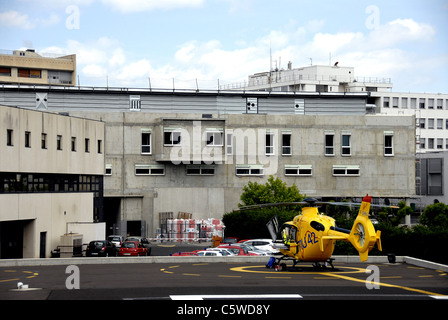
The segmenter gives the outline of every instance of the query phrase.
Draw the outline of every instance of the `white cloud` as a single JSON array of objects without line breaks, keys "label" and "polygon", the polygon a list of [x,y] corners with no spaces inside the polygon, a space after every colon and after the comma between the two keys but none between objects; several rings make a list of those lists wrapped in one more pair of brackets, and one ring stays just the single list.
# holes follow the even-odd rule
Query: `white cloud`
[{"label": "white cloud", "polygon": [[35,28],[36,24],[32,22],[29,18],[27,14],[22,14],[16,11],[6,11],[8,12],[4,12],[0,13],[0,25],[4,26],[5,27],[11,27],[25,29],[30,29]]},{"label": "white cloud", "polygon": [[123,13],[130,13],[135,12],[148,11],[160,9],[167,9],[167,10],[179,8],[196,7],[200,7],[206,0],[125,0],[127,1],[119,0],[102,0],[102,3],[113,8],[115,10],[117,10]]},{"label": "white cloud", "polygon": [[[68,54],[77,53],[77,63],[82,85],[92,85],[105,86],[107,76],[109,86],[124,87],[148,87],[150,80],[152,88],[172,88],[174,83],[175,88],[195,88],[197,80],[200,88],[216,88],[218,79],[221,84],[246,81],[248,75],[269,70],[270,62],[270,45],[272,44],[273,67],[276,67],[281,59],[283,69],[290,60],[295,68],[310,64],[311,57],[314,64],[329,64],[329,52],[333,61],[339,61],[341,65],[355,67],[355,76],[381,77],[391,77],[393,81],[404,81],[402,74],[411,77],[419,77],[415,70],[430,69],[431,62],[421,57],[423,53],[406,51],[406,45],[410,44],[414,45],[433,37],[435,32],[432,26],[409,19],[398,19],[380,26],[378,29],[359,32],[321,33],[325,21],[321,20],[310,21],[302,26],[290,26],[282,30],[270,31],[260,38],[245,42],[234,48],[226,48],[223,43],[217,40],[202,41],[192,40],[179,45],[176,51],[172,53],[170,62],[158,65],[156,61],[144,56],[133,58],[127,53],[123,44],[113,38],[103,37],[94,41],[84,42],[72,40],[68,41],[66,48],[48,48],[42,51]],[[439,68],[446,67],[448,58],[439,56]]]},{"label": "white cloud", "polygon": [[40,18],[42,17],[33,18],[33,19],[28,16],[28,14],[24,14],[17,11],[8,11],[6,12],[0,12],[0,26],[8,27],[17,28],[28,30],[36,28],[38,26],[49,26],[57,24],[60,20],[58,15],[54,13],[50,13],[48,17]]},{"label": "white cloud", "polygon": [[372,31],[365,44],[366,46],[370,43],[377,48],[387,48],[392,46],[396,46],[403,43],[419,41],[426,41],[432,39],[435,34],[435,31],[433,27],[427,24],[417,22],[411,19],[397,19],[379,27],[378,29]]}]

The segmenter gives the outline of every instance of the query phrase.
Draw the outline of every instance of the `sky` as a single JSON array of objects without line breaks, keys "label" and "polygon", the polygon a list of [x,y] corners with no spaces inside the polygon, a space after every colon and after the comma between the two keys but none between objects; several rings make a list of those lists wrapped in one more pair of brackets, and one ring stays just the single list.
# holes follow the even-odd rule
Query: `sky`
[{"label": "sky", "polygon": [[185,88],[216,89],[220,85],[247,81],[248,75],[269,70],[270,65],[286,69],[289,61],[296,68],[312,65],[328,65],[338,61],[340,66],[354,67],[356,77],[392,78],[394,92],[413,92],[448,93],[448,0],[405,1],[401,0],[319,0],[136,0],[0,0],[0,51],[32,48],[42,54],[77,54],[78,85],[147,88]]}]

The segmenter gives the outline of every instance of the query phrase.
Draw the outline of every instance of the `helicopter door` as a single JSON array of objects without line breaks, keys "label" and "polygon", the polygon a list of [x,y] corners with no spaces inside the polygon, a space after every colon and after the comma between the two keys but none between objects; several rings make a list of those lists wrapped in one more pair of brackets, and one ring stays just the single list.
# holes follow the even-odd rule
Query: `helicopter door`
[{"label": "helicopter door", "polygon": [[281,228],[279,234],[280,238],[285,246],[290,247],[291,243],[297,243],[296,238],[297,232],[297,228],[294,226],[290,224],[284,224]]}]

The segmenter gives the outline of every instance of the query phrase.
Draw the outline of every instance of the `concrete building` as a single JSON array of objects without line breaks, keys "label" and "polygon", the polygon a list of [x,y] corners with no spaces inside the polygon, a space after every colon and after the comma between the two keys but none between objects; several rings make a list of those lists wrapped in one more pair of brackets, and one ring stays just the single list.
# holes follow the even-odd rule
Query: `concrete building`
[{"label": "concrete building", "polygon": [[0,103],[32,109],[41,109],[42,105],[36,103],[36,95],[47,95],[45,110],[63,112],[72,116],[102,121],[105,125],[105,140],[104,217],[108,234],[155,236],[165,213],[191,213],[194,219],[217,218],[236,207],[244,185],[251,181],[263,183],[272,175],[279,177],[291,186],[294,182],[302,193],[319,198],[361,197],[368,193],[381,202],[386,198],[400,200],[415,196],[415,117],[366,115],[368,92],[272,92],[153,90],[122,88],[66,88],[4,85],[0,87]]},{"label": "concrete building", "polygon": [[228,89],[250,91],[281,92],[344,92],[348,93],[361,92],[369,93],[365,110],[369,113],[397,116],[416,116],[416,140],[418,153],[442,151],[448,150],[448,94],[436,93],[417,93],[393,92],[393,85],[390,78],[356,77],[354,68],[341,66],[337,62],[334,66],[314,65],[293,69],[290,62],[287,70],[281,69],[249,75],[247,82],[227,85],[220,89]]},{"label": "concrete building", "polygon": [[61,244],[61,235],[72,233],[82,233],[85,241],[98,235],[105,236],[105,225],[92,223],[103,220],[103,208],[104,142],[104,122],[88,120],[51,113],[6,106],[0,106],[0,258],[26,258],[49,257],[51,251]]},{"label": "concrete building", "polygon": [[348,67],[340,66],[337,62],[333,66],[319,65],[313,65],[292,69],[292,62],[288,62],[288,69],[276,69],[271,71],[258,73],[249,76],[247,82],[237,83],[222,86],[221,89],[260,91],[281,92],[389,92],[392,88],[392,83],[390,78],[367,77],[356,77],[354,67]]},{"label": "concrete building", "polygon": [[[422,208],[427,205],[437,201],[448,203],[448,195],[444,189],[448,182],[448,175],[444,174],[445,155],[448,150],[448,94],[440,93],[427,93],[393,92],[393,86],[390,78],[355,77],[354,67],[343,67],[336,64],[332,66],[310,66],[294,69],[290,63],[287,70],[276,70],[250,75],[247,82],[228,85],[227,87],[237,90],[251,90],[273,92],[304,92],[308,91],[325,92],[368,92],[366,107],[366,113],[388,116],[413,116],[416,120],[416,138],[417,198],[412,200]],[[429,174],[429,169],[438,171]],[[435,165],[437,161],[441,162]]]},{"label": "concrete building", "polygon": [[[76,86],[76,55],[70,55],[51,57],[38,55],[32,48],[27,50],[17,50],[10,52],[4,51],[0,51],[0,83],[29,84],[44,85],[48,84],[51,85]],[[43,102],[45,97],[40,98]]]}]

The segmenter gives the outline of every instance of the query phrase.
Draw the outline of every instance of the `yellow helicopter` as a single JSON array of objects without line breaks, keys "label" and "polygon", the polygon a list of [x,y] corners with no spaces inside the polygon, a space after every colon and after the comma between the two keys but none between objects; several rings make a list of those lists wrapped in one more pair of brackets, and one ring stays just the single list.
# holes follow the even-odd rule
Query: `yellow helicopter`
[{"label": "yellow helicopter", "polygon": [[[381,242],[381,231],[376,231],[369,217],[369,213],[372,197],[368,195],[362,198],[362,203],[349,203],[319,202],[313,198],[308,198],[301,202],[294,202],[270,204],[265,204],[243,207],[235,211],[244,211],[259,208],[278,206],[305,205],[302,209],[302,213],[294,217],[293,221],[286,222],[278,229],[278,220],[275,215],[267,224],[270,234],[274,241],[274,247],[280,251],[281,257],[276,259],[274,264],[277,268],[286,267],[286,264],[281,264],[282,260],[293,260],[293,268],[299,262],[312,262],[315,267],[325,267],[329,264],[334,269],[332,256],[336,241],[340,240],[350,242],[359,253],[361,261],[367,261],[370,250],[377,244],[379,250],[382,251]],[[341,205],[361,205],[356,219],[351,230],[336,227],[335,220],[331,217],[319,213],[317,206],[322,204]],[[398,208],[394,206],[386,206],[389,207]]]}]

